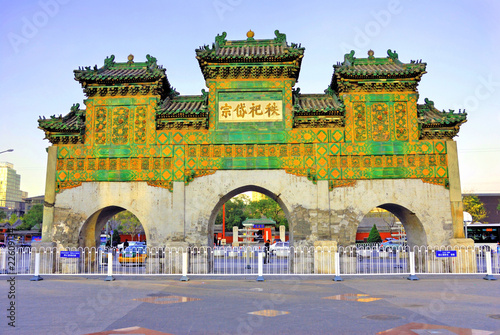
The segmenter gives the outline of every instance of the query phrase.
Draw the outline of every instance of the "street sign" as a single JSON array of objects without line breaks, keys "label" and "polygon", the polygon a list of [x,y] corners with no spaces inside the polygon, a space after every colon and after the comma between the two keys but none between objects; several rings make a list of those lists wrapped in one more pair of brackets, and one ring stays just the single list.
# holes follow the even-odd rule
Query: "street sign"
[{"label": "street sign", "polygon": [[80,251],[60,251],[60,257],[67,258],[80,258]]},{"label": "street sign", "polygon": [[457,257],[457,251],[455,250],[450,250],[440,251],[436,250],[435,253],[436,253],[436,257]]}]

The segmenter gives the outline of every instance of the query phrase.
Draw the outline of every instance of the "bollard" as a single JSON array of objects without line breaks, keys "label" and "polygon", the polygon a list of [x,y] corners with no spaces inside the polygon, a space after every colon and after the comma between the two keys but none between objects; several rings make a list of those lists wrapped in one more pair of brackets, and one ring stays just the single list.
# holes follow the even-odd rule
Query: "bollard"
[{"label": "bollard", "polygon": [[492,262],[491,253],[489,250],[485,250],[486,261],[487,273],[485,277],[482,278],[485,280],[495,280],[497,279],[493,276],[492,267]]},{"label": "bollard", "polygon": [[109,252],[108,255],[108,269],[107,276],[105,280],[106,281],[114,281],[115,279],[113,276],[113,256],[112,252]]},{"label": "bollard", "polygon": [[1,259],[1,269],[0,273],[2,274],[6,274],[8,273],[7,260],[7,250],[0,249]]},{"label": "bollard", "polygon": [[416,276],[415,269],[415,258],[414,251],[410,251],[409,253],[410,269],[410,276],[406,279],[414,281],[414,280],[418,280],[420,279]]},{"label": "bollard", "polygon": [[262,282],[266,280],[264,278],[263,275],[263,256],[264,256],[262,252],[259,252],[258,255],[258,275],[257,280],[258,282]]},{"label": "bollard", "polygon": [[39,275],[40,259],[40,254],[37,252],[35,255],[35,270],[34,277],[31,278],[30,281],[40,281],[44,279]]},{"label": "bollard", "polygon": [[335,262],[334,266],[335,270],[335,275],[333,281],[343,281],[343,280],[340,276],[340,265],[339,261],[340,257],[339,256],[339,252],[337,251],[334,256],[335,258]]},{"label": "bollard", "polygon": [[181,281],[189,281],[189,278],[187,277],[188,267],[188,256],[187,252],[183,252],[182,259],[182,276],[180,280]]}]

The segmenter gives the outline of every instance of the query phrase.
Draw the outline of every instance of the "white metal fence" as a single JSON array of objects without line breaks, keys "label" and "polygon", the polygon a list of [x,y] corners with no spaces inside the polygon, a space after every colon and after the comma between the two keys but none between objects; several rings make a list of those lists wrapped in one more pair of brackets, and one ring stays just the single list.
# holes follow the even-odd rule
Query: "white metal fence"
[{"label": "white metal fence", "polygon": [[[292,247],[275,251],[267,255],[258,247],[232,247],[146,248],[145,254],[137,254],[126,257],[115,251],[109,252],[94,248],[80,248],[68,249],[46,248],[35,249],[23,248],[0,248],[0,274],[35,275],[35,253],[39,254],[39,275],[207,275],[223,276],[240,275],[322,275],[337,276],[350,275],[447,274],[500,274],[500,256],[496,251],[478,247],[474,248],[447,246],[432,246],[400,247],[395,249],[383,250],[378,246],[352,246],[338,248],[316,247]],[[259,273],[259,253],[262,254],[262,273]],[[182,258],[185,252],[187,257]],[[185,270],[183,274],[183,261]]]}]

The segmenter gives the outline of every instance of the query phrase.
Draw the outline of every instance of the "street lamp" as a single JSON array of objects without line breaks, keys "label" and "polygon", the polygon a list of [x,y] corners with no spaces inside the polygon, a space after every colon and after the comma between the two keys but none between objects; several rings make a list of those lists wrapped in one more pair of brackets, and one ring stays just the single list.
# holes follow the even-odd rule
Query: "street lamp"
[{"label": "street lamp", "polygon": [[13,149],[7,149],[9,150],[1,151],[0,154],[7,152],[11,152],[15,150]]}]

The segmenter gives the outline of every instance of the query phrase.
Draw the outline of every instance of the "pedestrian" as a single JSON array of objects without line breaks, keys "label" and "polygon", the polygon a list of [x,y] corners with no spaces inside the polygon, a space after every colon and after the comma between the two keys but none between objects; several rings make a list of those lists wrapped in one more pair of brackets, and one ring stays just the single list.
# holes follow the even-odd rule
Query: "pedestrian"
[{"label": "pedestrian", "polygon": [[269,254],[270,242],[271,241],[267,240],[264,247],[264,264],[267,264],[269,259],[269,263],[270,263]]},{"label": "pedestrian", "polygon": [[129,245],[128,240],[127,238],[123,245],[123,250],[125,250]]}]

